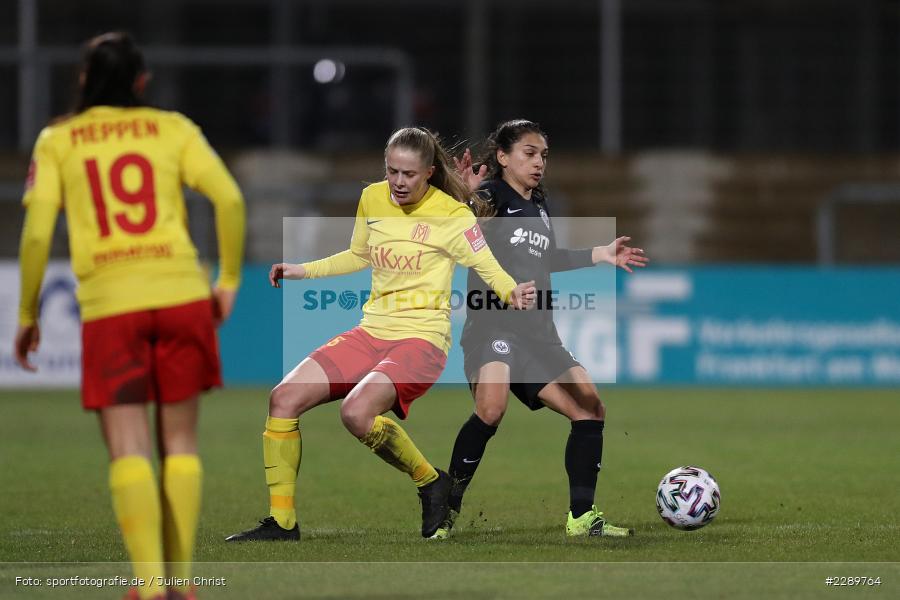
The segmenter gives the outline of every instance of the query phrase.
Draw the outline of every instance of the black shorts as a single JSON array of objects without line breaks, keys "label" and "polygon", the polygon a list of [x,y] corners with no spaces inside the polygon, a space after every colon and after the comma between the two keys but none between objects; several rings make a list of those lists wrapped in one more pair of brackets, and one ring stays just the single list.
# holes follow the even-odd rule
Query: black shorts
[{"label": "black shorts", "polygon": [[467,379],[471,385],[481,367],[490,362],[502,362],[510,366],[510,391],[524,404],[533,411],[545,407],[538,397],[539,392],[549,383],[570,369],[581,365],[567,349],[559,342],[542,342],[526,339],[513,335],[499,334],[474,340],[465,338],[462,344],[464,355],[464,368]]}]

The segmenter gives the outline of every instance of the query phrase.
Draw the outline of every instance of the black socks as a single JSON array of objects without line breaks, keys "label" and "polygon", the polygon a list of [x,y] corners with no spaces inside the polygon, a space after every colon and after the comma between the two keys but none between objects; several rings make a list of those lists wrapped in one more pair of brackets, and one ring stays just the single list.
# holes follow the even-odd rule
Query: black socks
[{"label": "black socks", "polygon": [[453,482],[448,502],[451,509],[459,512],[461,508],[462,498],[483,456],[488,442],[497,430],[497,426],[491,426],[483,422],[474,412],[460,429],[454,445],[449,472]]},{"label": "black socks", "polygon": [[586,420],[580,420],[571,422],[571,430],[567,443],[565,453],[565,465],[569,480],[570,496],[570,507],[573,517],[577,518],[591,509],[594,502],[594,497],[598,473],[600,469],[602,460],[604,421]]}]

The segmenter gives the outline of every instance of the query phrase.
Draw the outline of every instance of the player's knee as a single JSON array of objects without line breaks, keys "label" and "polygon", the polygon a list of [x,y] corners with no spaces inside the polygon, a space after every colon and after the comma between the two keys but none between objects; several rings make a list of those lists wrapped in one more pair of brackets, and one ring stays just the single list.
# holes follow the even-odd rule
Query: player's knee
[{"label": "player's knee", "polygon": [[304,404],[303,392],[304,386],[297,384],[289,384],[281,383],[271,390],[269,398],[269,415],[283,415],[298,416],[303,410],[303,402]]},{"label": "player's knee", "polygon": [[573,395],[574,400],[577,405],[576,414],[569,417],[575,420],[605,420],[605,406],[597,393],[596,389],[592,387],[589,389],[583,389]]},{"label": "player's knee", "polygon": [[587,398],[587,402],[583,405],[589,414],[591,419],[598,420],[605,420],[605,406],[598,396],[594,395],[593,397]]},{"label": "player's knee", "polygon": [[485,406],[476,408],[476,413],[481,420],[486,424],[493,427],[499,426],[505,413],[505,408],[498,406]]},{"label": "player's knee", "polygon": [[364,407],[352,401],[352,398],[348,398],[341,406],[340,413],[341,420],[346,429],[351,433],[358,438],[362,438],[369,432],[372,415],[368,414]]},{"label": "player's knee", "polygon": [[197,454],[197,439],[196,432],[192,429],[172,432],[163,432],[160,448],[161,452],[164,456],[187,454]]}]

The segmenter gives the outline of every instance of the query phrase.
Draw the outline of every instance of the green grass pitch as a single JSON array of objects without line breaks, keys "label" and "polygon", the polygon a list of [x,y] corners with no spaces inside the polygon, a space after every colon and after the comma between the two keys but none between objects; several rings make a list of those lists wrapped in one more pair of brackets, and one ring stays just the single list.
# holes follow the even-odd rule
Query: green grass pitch
[{"label": "green grass pitch", "polygon": [[[596,501],[613,523],[635,527],[635,538],[566,540],[567,483],[562,461],[569,423],[549,410],[530,413],[514,399],[469,491],[454,537],[444,543],[421,540],[416,492],[406,477],[385,465],[341,427],[336,403],[316,409],[302,419],[303,459],[297,498],[303,538],[299,544],[224,544],[224,536],[248,527],[268,513],[261,458],[261,439],[268,392],[263,389],[231,389],[210,394],[202,403],[201,450],[205,470],[204,504],[197,544],[197,574],[226,577],[228,586],[203,588],[201,598],[419,598],[560,598],[580,595],[638,598],[683,592],[699,598],[818,597],[840,593],[824,584],[825,576],[881,577],[882,584],[858,592],[894,598],[900,589],[900,394],[896,390],[672,389],[602,388],[609,415]],[[0,598],[119,598],[123,590],[16,586],[15,576],[54,577],[128,574],[125,552],[113,519],[107,487],[107,462],[95,417],[81,411],[76,392],[0,392],[0,496]],[[680,532],[667,527],[655,513],[654,490],[663,473],[684,463],[706,467],[721,484],[722,510],[710,527],[694,532]],[[457,429],[472,411],[468,392],[460,387],[443,387],[418,400],[404,426],[434,465],[446,468]]]}]

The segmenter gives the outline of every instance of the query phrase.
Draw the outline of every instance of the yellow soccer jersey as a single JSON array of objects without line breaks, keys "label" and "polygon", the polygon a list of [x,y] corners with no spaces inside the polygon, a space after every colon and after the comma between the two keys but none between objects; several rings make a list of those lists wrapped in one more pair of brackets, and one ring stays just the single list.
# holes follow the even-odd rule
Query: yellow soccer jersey
[{"label": "yellow soccer jersey", "polygon": [[27,210],[20,250],[21,294],[19,322],[25,326],[36,321],[38,296],[57,213],[65,209],[73,270],[79,282],[78,295],[83,322],[138,310],[171,306],[207,298],[211,287],[197,260],[197,252],[189,236],[182,188],[184,184],[208,196],[215,206],[221,268],[218,285],[232,290],[238,286],[244,235],[244,206],[239,188],[197,126],[181,114],[143,107],[129,108],[97,106],[44,129],[36,142],[23,203]]},{"label": "yellow soccer jersey", "polygon": [[388,183],[384,181],[365,187],[360,199],[350,249],[324,259],[304,264],[309,278],[337,275],[372,267],[371,295],[363,307],[361,327],[376,338],[392,340],[414,337],[426,340],[447,353],[451,345],[450,326],[450,305],[451,283],[455,262],[474,269],[506,301],[517,284],[499,265],[487,245],[469,208],[433,186],[429,188],[422,200],[413,205],[399,206],[391,199]]}]

